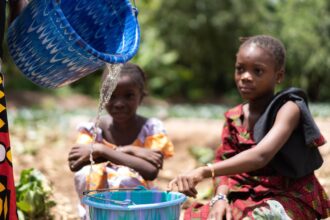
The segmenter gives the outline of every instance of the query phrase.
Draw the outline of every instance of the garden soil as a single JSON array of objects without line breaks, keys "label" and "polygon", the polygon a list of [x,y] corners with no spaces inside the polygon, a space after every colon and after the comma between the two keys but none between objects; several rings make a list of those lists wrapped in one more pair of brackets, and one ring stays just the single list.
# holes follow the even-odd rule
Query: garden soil
[{"label": "garden soil", "polygon": [[[15,146],[12,146],[13,152],[13,160],[15,177],[18,181],[19,174],[22,169],[33,167],[42,171],[51,183],[53,190],[53,198],[57,204],[52,210],[55,219],[68,220],[78,219],[77,208],[77,196],[73,184],[73,174],[68,167],[67,156],[70,149],[74,142],[74,138],[76,134],[75,127],[79,121],[86,119],[82,116],[76,116],[70,121],[67,136],[63,138],[61,145],[52,146],[52,141],[42,148],[37,151],[35,155],[24,155],[15,153]],[[215,149],[219,144],[223,120],[189,119],[168,118],[163,120],[169,135],[174,143],[175,149],[175,155],[171,158],[165,160],[164,166],[159,175],[156,185],[161,189],[165,189],[169,181],[181,172],[187,171],[192,169],[198,165],[196,161],[189,152],[189,148],[193,146],[207,147]],[[329,142],[320,149],[324,158],[324,165],[316,172],[322,185],[326,188],[327,192],[330,196],[330,118],[316,118],[316,121],[325,137]],[[91,104],[91,101],[82,96],[78,96],[65,99],[57,100],[64,108],[73,108],[82,107]],[[46,100],[40,97],[35,97],[31,100],[26,100],[22,99],[22,94],[17,97],[11,95],[8,100],[8,111],[10,111],[11,106],[17,108],[21,104],[29,104],[36,100]],[[210,181],[204,181],[198,185],[199,192],[205,193],[207,188],[212,185]],[[195,201],[194,199],[188,199],[183,208]],[[76,103],[72,106],[72,100]]]}]

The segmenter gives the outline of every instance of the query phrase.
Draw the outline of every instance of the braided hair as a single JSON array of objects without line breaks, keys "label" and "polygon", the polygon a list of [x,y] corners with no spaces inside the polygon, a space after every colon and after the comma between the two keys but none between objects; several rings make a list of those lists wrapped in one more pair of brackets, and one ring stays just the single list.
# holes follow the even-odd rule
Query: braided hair
[{"label": "braided hair", "polygon": [[273,57],[275,61],[275,66],[276,70],[286,69],[285,68],[286,50],[282,42],[279,40],[271,36],[267,35],[255,35],[257,36],[248,37],[244,37],[240,38],[241,46],[239,47],[242,47],[250,44],[254,44],[270,52],[270,53]]}]

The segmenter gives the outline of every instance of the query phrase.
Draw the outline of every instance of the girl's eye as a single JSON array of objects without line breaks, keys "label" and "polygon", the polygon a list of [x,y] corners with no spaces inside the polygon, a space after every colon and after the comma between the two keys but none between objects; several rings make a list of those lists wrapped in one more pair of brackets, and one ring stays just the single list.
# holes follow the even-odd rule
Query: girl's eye
[{"label": "girl's eye", "polygon": [[258,76],[262,75],[263,74],[263,70],[259,68],[256,68],[254,71],[254,73]]},{"label": "girl's eye", "polygon": [[235,66],[235,72],[238,73],[243,73],[244,72],[244,68],[241,66]]},{"label": "girl's eye", "polygon": [[127,95],[126,93],[126,98],[131,99],[135,97],[135,94],[133,93],[128,93]]}]

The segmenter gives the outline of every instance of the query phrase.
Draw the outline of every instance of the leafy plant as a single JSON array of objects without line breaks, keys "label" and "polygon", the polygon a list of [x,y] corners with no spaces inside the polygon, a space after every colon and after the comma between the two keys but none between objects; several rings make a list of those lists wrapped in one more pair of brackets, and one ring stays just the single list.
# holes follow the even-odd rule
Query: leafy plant
[{"label": "leafy plant", "polygon": [[51,199],[51,189],[49,183],[45,177],[40,171],[33,168],[29,168],[31,169],[26,169],[21,172],[20,179],[16,187],[16,198],[17,202],[18,214],[20,220],[27,220],[31,219],[35,220],[40,219],[52,219],[50,212],[51,208],[57,204]]},{"label": "leafy plant", "polygon": [[213,149],[207,147],[199,146],[193,146],[189,148],[190,155],[191,154],[198,162],[198,163],[202,164],[206,164],[213,161],[215,156],[214,151]]}]

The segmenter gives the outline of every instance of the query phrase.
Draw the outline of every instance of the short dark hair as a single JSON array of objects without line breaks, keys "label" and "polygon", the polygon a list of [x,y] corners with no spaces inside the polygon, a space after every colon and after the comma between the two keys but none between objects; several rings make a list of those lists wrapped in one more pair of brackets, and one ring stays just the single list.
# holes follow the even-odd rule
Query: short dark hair
[{"label": "short dark hair", "polygon": [[282,42],[278,39],[274,37],[267,35],[254,35],[256,36],[246,37],[241,37],[240,40],[241,43],[240,47],[253,43],[262,48],[269,51],[273,56],[275,61],[275,67],[278,71],[279,70],[283,68],[284,71],[285,68],[286,50]]},{"label": "short dark hair", "polygon": [[[126,75],[132,78],[135,82],[139,88],[143,97],[147,95],[147,93],[145,89],[146,85],[146,75],[142,68],[135,64],[130,62],[123,64],[120,69],[119,77],[126,76]],[[106,77],[109,73],[109,69],[105,68],[102,75],[102,81],[104,81]]]},{"label": "short dark hair", "polygon": [[124,64],[121,70],[120,75],[121,76],[125,75],[129,75],[137,84],[138,85],[143,96],[147,95],[147,93],[145,89],[146,79],[146,75],[142,68],[140,67],[136,64],[129,62]]}]

